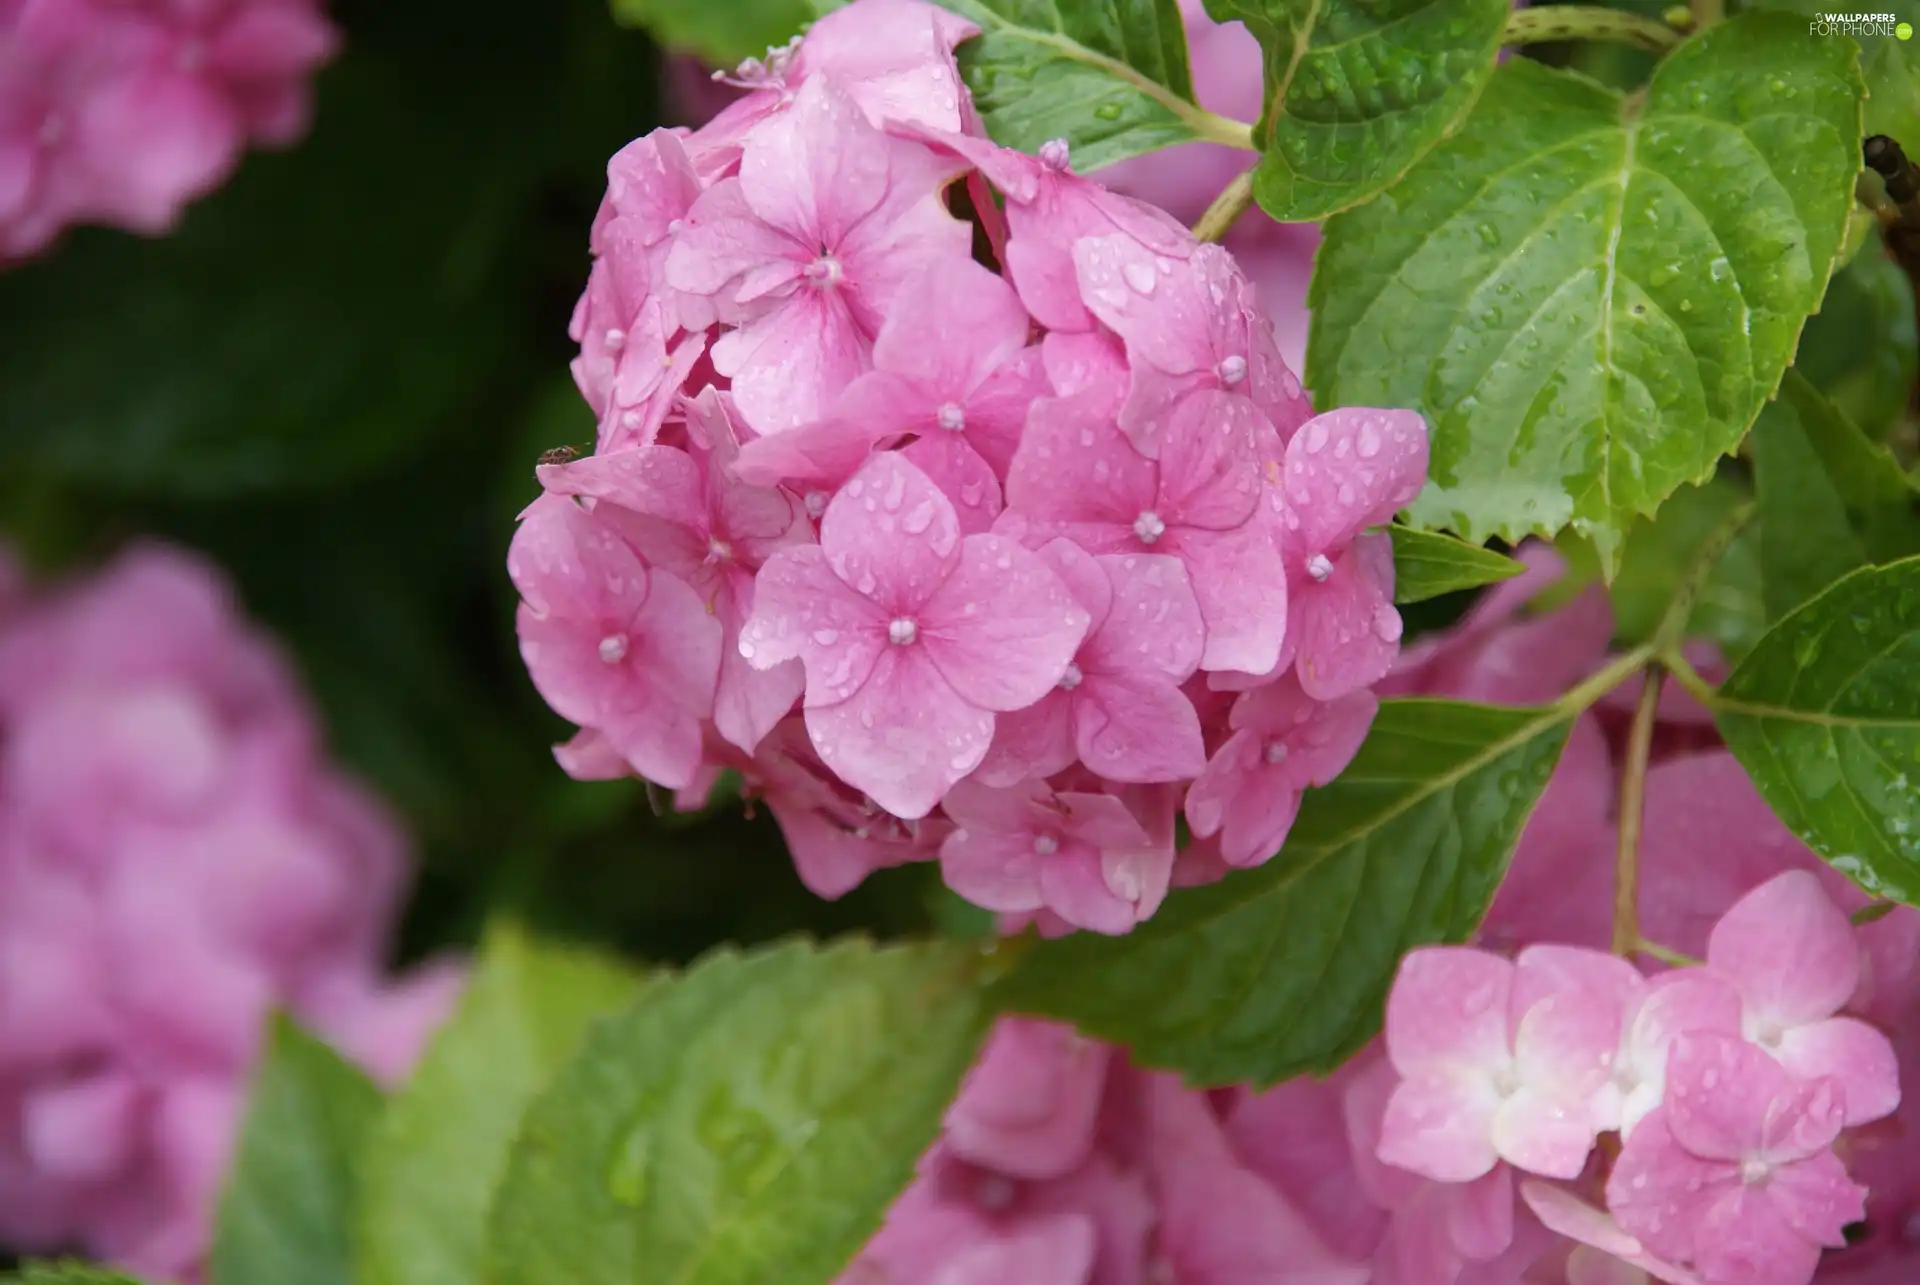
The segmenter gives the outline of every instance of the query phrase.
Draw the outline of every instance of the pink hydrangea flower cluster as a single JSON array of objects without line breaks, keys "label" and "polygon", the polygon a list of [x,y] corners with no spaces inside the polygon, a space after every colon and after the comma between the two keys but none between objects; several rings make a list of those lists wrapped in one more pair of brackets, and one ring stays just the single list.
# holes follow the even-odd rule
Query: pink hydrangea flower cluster
[{"label": "pink hydrangea flower cluster", "polygon": [[[1389,1004],[1386,1034],[1328,1079],[1297,1079],[1274,1089],[1193,1090],[1129,1066],[1122,1054],[1046,1022],[1002,1020],[914,1183],[840,1285],[993,1285],[1010,1280],[1050,1285],[1616,1285],[1801,1285],[1905,1285],[1920,1277],[1920,1106],[1900,1088],[1896,1058],[1920,1054],[1920,913],[1904,907],[1855,926],[1848,917],[1869,900],[1785,830],[1690,701],[1664,702],[1647,789],[1641,868],[1642,931],[1702,963],[1649,974],[1607,954],[1619,708],[1582,720],[1533,818],[1477,948],[1439,948],[1411,954]],[[1459,627],[1410,647],[1387,687],[1511,703],[1550,701],[1604,660],[1613,624],[1604,596],[1590,591],[1550,614],[1522,610],[1561,570],[1549,550],[1528,547],[1526,576],[1492,591]]]},{"label": "pink hydrangea flower cluster", "polygon": [[311,110],[310,77],[335,51],[338,39],[318,0],[12,0],[0,6],[0,263],[37,254],[69,224],[105,224],[153,235],[171,228],[188,202],[220,185],[249,144],[286,145],[305,132]]},{"label": "pink hydrangea flower cluster", "polygon": [[[1842,1011],[1859,990],[1862,958],[1851,924],[1810,873],[1790,870],[1744,896],[1711,929],[1705,964],[1646,977],[1624,960],[1580,947],[1532,946],[1511,959],[1474,948],[1428,948],[1406,957],[1388,1003],[1384,1046],[1395,1078],[1375,1151],[1381,1161],[1460,1193],[1477,1182],[1509,1189],[1516,1172],[1571,1184],[1557,1190],[1522,1183],[1523,1196],[1546,1225],[1667,1281],[1727,1285],[1806,1285],[1825,1249],[1846,1247],[1845,1227],[1864,1219],[1866,1189],[1853,1181],[1835,1149],[1842,1132],[1890,1117],[1901,1099],[1895,1051],[1886,1034]],[[1575,1197],[1601,1193],[1611,1223]],[[1603,1139],[1612,1163],[1601,1165],[1594,1146]]]},{"label": "pink hydrangea flower cluster", "polygon": [[[1855,926],[1847,917],[1869,900],[1784,829],[1713,735],[1704,710],[1682,697],[1663,703],[1647,790],[1640,882],[1642,931],[1703,963],[1650,975],[1607,955],[1619,701],[1579,723],[1475,948],[1412,954],[1389,1009],[1387,1033],[1328,1079],[1201,1092],[1128,1067],[1123,1055],[1049,1023],[1003,1019],[915,1181],[841,1285],[980,1285],[1013,1279],[1045,1285],[1647,1285],[1652,1281],[1909,1285],[1920,1273],[1920,1102],[1900,1090],[1895,1060],[1920,1054],[1920,913],[1903,907]],[[1524,606],[1561,573],[1549,549],[1525,547],[1526,575],[1492,591],[1457,628],[1411,646],[1384,687],[1517,704],[1550,701],[1604,660],[1613,625],[1605,596],[1590,590],[1555,612],[1526,615]],[[1718,664],[1703,644],[1695,663]]]},{"label": "pink hydrangea flower cluster", "polygon": [[161,546],[134,548],[92,579],[34,593],[21,576],[0,574],[0,1242],[24,1251],[82,1250],[161,1280],[192,1275],[206,1248],[216,1193],[232,1147],[252,1063],[269,1010],[284,1007],[385,1079],[404,1072],[460,982],[458,969],[444,964],[391,983],[380,966],[404,869],[403,838],[377,802],[324,763],[313,717],[277,652],[239,618],[218,575],[196,558]]},{"label": "pink hydrangea flower cluster", "polygon": [[596,263],[574,321],[576,379],[600,421],[595,454],[538,470],[545,494],[526,511],[510,555],[524,659],[547,702],[583,730],[558,753],[576,776],[639,774],[698,802],[720,768],[735,770],[781,823],[809,886],[832,897],[881,865],[937,856],[951,886],[983,907],[1064,927],[1122,933],[1155,909],[1174,877],[1176,815],[1206,844],[1191,878],[1267,860],[1284,838],[1303,790],[1341,772],[1365,735],[1401,637],[1385,523],[1425,482],[1426,426],[1413,413],[1349,408],[1314,417],[1236,260],[1158,211],[1073,174],[1064,143],[1027,157],[984,140],[951,52],[973,25],[917,0],[859,0],[735,76],[746,93],[698,131],[658,130],[617,154],[593,236]]}]

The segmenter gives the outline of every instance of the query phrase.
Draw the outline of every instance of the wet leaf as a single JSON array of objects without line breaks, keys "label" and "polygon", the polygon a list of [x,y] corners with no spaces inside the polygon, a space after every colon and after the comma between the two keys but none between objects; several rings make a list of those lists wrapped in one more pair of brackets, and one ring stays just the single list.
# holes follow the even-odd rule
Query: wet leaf
[{"label": "wet leaf", "polygon": [[1716,25],[1662,61],[1643,105],[1583,78],[1518,58],[1505,63],[1459,131],[1377,200],[1329,220],[1313,278],[1308,374],[1318,405],[1402,405],[1425,411],[1432,427],[1431,483],[1410,509],[1411,526],[1452,530],[1471,541],[1556,533],[1569,525],[1593,543],[1609,576],[1618,569],[1625,532],[1684,483],[1702,481],[1743,436],[1785,370],[1804,322],[1822,295],[1844,233],[1859,156],[1861,81],[1848,41],[1809,41],[1802,19],[1757,14]]},{"label": "wet leaf", "polygon": [[1725,683],[1712,705],[1716,720],[1731,749],[1780,818],[1823,857],[1871,893],[1915,905],[1920,899],[1920,695],[1920,557],[1857,570],[1789,614],[1766,634]]},{"label": "wet leaf", "polygon": [[656,982],[627,1010],[597,1025],[577,1054],[529,1109],[494,1203],[486,1260],[488,1285],[576,1285],[585,1280],[640,1285],[828,1285],[872,1234],[907,1181],[984,1036],[988,1016],[976,978],[979,948],[955,943],[880,948],[852,941],[822,949],[800,942],[745,956],[724,950],[677,978]]},{"label": "wet leaf", "polygon": [[1217,21],[1240,20],[1259,39],[1266,54],[1266,103],[1257,136],[1263,151],[1255,182],[1256,199],[1265,211],[1279,221],[1312,221],[1365,201],[1395,181],[1436,145],[1470,106],[1491,75],[1510,8],[1509,0],[1207,0],[1208,11]]}]

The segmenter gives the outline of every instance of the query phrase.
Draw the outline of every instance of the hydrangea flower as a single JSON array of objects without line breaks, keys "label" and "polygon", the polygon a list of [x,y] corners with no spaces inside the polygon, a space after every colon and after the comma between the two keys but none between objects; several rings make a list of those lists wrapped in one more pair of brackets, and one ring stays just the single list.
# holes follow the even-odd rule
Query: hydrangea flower
[{"label": "hydrangea flower", "polygon": [[188,203],[223,183],[248,143],[285,146],[305,132],[311,109],[309,78],[332,55],[339,43],[317,0],[230,0],[209,4],[152,3],[118,4],[94,0],[23,0],[0,9],[0,262],[37,255],[69,224],[108,224],[151,235],[170,230]]},{"label": "hydrangea flower", "polygon": [[[576,380],[601,425],[593,456],[537,471],[547,497],[527,510],[513,553],[523,647],[537,688],[581,730],[555,753],[564,770],[588,778],[640,773],[697,807],[726,769],[775,815],[808,886],[832,897],[885,865],[936,858],[957,888],[1044,931],[1129,931],[1177,881],[1196,882],[1273,854],[1302,792],[1340,772],[1372,717],[1367,687],[1391,662],[1391,569],[1375,566],[1386,539],[1363,531],[1388,520],[1424,471],[1424,428],[1413,415],[1372,414],[1386,454],[1331,449],[1300,497],[1287,497],[1283,463],[1312,407],[1272,341],[1273,319],[1230,253],[1198,242],[1170,215],[1073,172],[1063,141],[1024,155],[986,139],[953,55],[975,26],[918,0],[856,0],[787,45],[720,77],[743,94],[699,129],[657,131],[618,152],[590,238],[595,260],[574,323]],[[1292,589],[1286,516],[1296,500],[1327,535],[1293,560],[1339,559],[1342,572],[1324,594]],[[1297,654],[1326,706],[1286,734],[1262,719],[1294,716]],[[1293,764],[1239,762],[1247,743],[1290,738]],[[1175,853],[1176,822],[1190,795],[1199,840]],[[1341,637],[1357,612],[1371,612],[1367,640]],[[1296,622],[1294,596],[1320,605]]]},{"label": "hydrangea flower", "polygon": [[462,984],[462,968],[444,961],[396,982],[380,969],[404,871],[404,840],[380,803],[324,761],[312,714],[276,649],[241,619],[220,576],[197,558],[164,546],[136,546],[96,575],[51,589],[20,585],[0,619],[0,1240],[25,1253],[81,1250],[156,1279],[194,1278],[203,1262],[260,1035],[271,1010],[284,1007],[389,1083],[403,1074]]}]

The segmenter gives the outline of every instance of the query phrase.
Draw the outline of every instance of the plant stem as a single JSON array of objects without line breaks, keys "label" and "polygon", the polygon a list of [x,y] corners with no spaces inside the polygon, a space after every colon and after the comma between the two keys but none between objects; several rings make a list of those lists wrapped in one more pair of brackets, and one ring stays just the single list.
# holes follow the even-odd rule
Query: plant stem
[{"label": "plant stem", "polygon": [[1637,944],[1637,953],[1644,954],[1675,967],[1690,967],[1700,965],[1702,961],[1691,956],[1642,938]]},{"label": "plant stem", "polygon": [[1511,15],[1503,31],[1501,43],[1511,46],[1557,41],[1599,41],[1628,44],[1657,54],[1666,52],[1681,43],[1682,35],[1664,23],[1632,13],[1597,7],[1556,5],[1542,8],[1522,9]]},{"label": "plant stem", "polygon": [[1195,224],[1193,230],[1195,238],[1202,242],[1219,242],[1240,216],[1254,203],[1254,171],[1250,168],[1232,180],[1210,205]]},{"label": "plant stem", "polygon": [[1658,661],[1649,665],[1631,724],[1620,790],[1612,946],[1615,953],[1627,958],[1642,945],[1637,916],[1637,869],[1644,808],[1645,786],[1657,708],[1665,673]]},{"label": "plant stem", "polygon": [[1555,706],[1570,714],[1579,714],[1634,673],[1647,666],[1655,654],[1651,645],[1643,645],[1628,652],[1611,662],[1560,697]]},{"label": "plant stem", "polygon": [[1663,650],[1659,657],[1659,663],[1690,694],[1710,708],[1717,701],[1718,691],[1698,673],[1680,651],[1676,643]]},{"label": "plant stem", "polygon": [[1243,151],[1258,152],[1260,148],[1253,138],[1253,126],[1246,122],[1198,109],[1189,109],[1181,117],[1200,139]]}]

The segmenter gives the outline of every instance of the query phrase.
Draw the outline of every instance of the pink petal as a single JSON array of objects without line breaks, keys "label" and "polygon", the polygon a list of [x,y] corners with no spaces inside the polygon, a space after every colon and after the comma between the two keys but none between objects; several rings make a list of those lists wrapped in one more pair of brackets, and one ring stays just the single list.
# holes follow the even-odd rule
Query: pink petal
[{"label": "pink petal", "polygon": [[1490,1172],[1500,1157],[1493,1140],[1493,1128],[1502,1102],[1491,1080],[1470,1070],[1457,1074],[1447,1070],[1423,1071],[1401,1081],[1388,1102],[1377,1153],[1380,1161],[1441,1182],[1469,1182]]},{"label": "pink petal", "polygon": [[1709,1033],[1687,1033],[1675,1040],[1668,1057],[1666,1109],[1674,1136],[1693,1153],[1707,1159],[1738,1163],[1766,1152],[1787,1160],[1814,1153],[1828,1145],[1843,1127],[1844,1105],[1832,1081],[1799,1084],[1761,1050],[1737,1038]]},{"label": "pink petal", "polygon": [[51,1183],[98,1182],[113,1178],[139,1145],[143,1088],[132,1076],[122,1072],[106,1071],[84,1079],[32,1089],[23,1095],[19,1109],[19,1146]]},{"label": "pink petal", "polygon": [[928,1285],[1004,1285],[1016,1281],[1026,1285],[1081,1285],[1089,1279],[1095,1255],[1095,1228],[1085,1217],[1066,1216],[1050,1219],[1000,1238],[973,1244],[960,1252],[929,1279]]},{"label": "pink petal", "polygon": [[1366,572],[1359,546],[1335,560],[1330,578],[1324,583],[1294,581],[1292,611],[1299,635],[1297,669],[1302,686],[1317,699],[1329,700],[1373,684],[1389,672],[1397,654],[1402,625],[1386,591]]},{"label": "pink petal", "polygon": [[960,531],[964,535],[984,534],[990,531],[1003,508],[1001,485],[990,465],[962,436],[921,436],[900,453],[924,472],[949,499],[954,506]]},{"label": "pink petal", "polygon": [[1184,682],[1199,666],[1207,634],[1187,568],[1178,558],[1161,555],[1104,555],[1096,560],[1111,588],[1110,601],[1097,610],[1082,599],[1094,616],[1095,627],[1078,660],[1087,672],[1158,677],[1175,683]]},{"label": "pink petal", "polygon": [[[1146,853],[1120,853],[1123,878],[1134,880],[1117,888],[1108,881],[1102,852],[1087,844],[1069,840],[1054,854],[1045,858],[1038,868],[1044,907],[1073,928],[1110,935],[1121,935],[1131,931],[1157,904],[1157,899],[1143,911],[1141,902],[1153,893],[1146,883],[1153,876]],[[1163,866],[1170,871],[1171,853]],[[1165,890],[1164,885],[1157,890],[1162,898]]]},{"label": "pink petal", "polygon": [[1023,1018],[999,1020],[983,1054],[968,1075],[945,1119],[945,1143],[966,1160],[1023,1179],[1057,1179],[1082,1164],[1091,1150],[1108,1062],[1106,1047],[1081,1038],[1069,1026]]},{"label": "pink petal", "polygon": [[1429,456],[1425,421],[1414,412],[1354,408],[1329,411],[1307,421],[1292,439],[1285,454],[1284,487],[1290,517],[1299,523],[1289,528],[1305,552],[1335,555],[1366,528],[1390,522],[1396,512],[1411,502],[1425,483]]},{"label": "pink petal", "polygon": [[1518,1019],[1543,999],[1558,995],[1590,996],[1593,1003],[1610,1004],[1621,1014],[1637,1004],[1646,984],[1638,970],[1621,958],[1596,950],[1550,944],[1531,946],[1519,953],[1511,1011]]},{"label": "pink petal", "polygon": [[673,789],[686,787],[697,774],[702,756],[700,723],[711,714],[719,669],[722,629],[699,596],[675,577],[661,571],[653,576],[651,593],[633,620],[626,664],[634,674],[628,691],[612,700],[596,724],[644,778]]},{"label": "pink petal", "polygon": [[[703,194],[686,215],[684,229],[675,237],[664,264],[665,283],[674,290],[710,303],[708,314],[687,318],[689,329],[703,329],[716,309],[723,320],[736,323],[747,315],[735,301],[741,284],[749,274],[764,274],[770,266],[779,265],[789,288],[807,262],[805,245],[760,220],[748,204],[740,179],[719,182]],[[762,281],[761,294],[772,288],[772,281]]]},{"label": "pink petal", "polygon": [[792,660],[767,669],[758,668],[740,654],[735,638],[732,645],[723,646],[713,716],[716,729],[725,740],[751,755],[763,738],[790,712],[806,688],[806,672],[802,663]]},{"label": "pink petal", "polygon": [[584,621],[625,618],[648,593],[648,571],[637,555],[610,525],[594,518],[569,499],[544,494],[525,510],[508,552],[508,571],[529,608],[537,613]]},{"label": "pink petal", "polygon": [[1791,870],[1754,889],[1727,911],[1708,938],[1708,964],[1729,978],[1742,993],[1749,1023],[1763,1028],[1793,1026],[1831,1016],[1844,1006],[1858,985],[1860,968],[1858,945],[1846,916],[1832,903],[1813,874]]},{"label": "pink petal", "polygon": [[[1637,1239],[1625,1232],[1611,1217],[1560,1188],[1536,1179],[1523,1180],[1519,1188],[1522,1199],[1548,1230],[1596,1250],[1617,1266],[1626,1264],[1670,1285],[1701,1285],[1700,1279],[1685,1269],[1652,1257]],[[1597,1260],[1578,1272],[1569,1264],[1568,1285],[1638,1285],[1641,1278],[1631,1274],[1614,1275],[1603,1273]]]},{"label": "pink petal", "polygon": [[938,302],[938,306],[906,307],[895,312],[881,328],[874,349],[874,367],[901,377],[922,396],[928,410],[946,401],[962,405],[996,368],[1026,347],[1030,321],[1015,292],[996,274],[967,258],[944,258],[931,261],[908,288],[912,299]]},{"label": "pink petal", "polygon": [[1845,1228],[1866,1218],[1866,1189],[1851,1180],[1843,1163],[1830,1149],[1796,1163],[1780,1166],[1772,1172],[1766,1190],[1777,1215],[1806,1240],[1837,1249],[1846,1245]]},{"label": "pink petal", "polygon": [[1738,1187],[1702,1215],[1697,1226],[1695,1264],[1704,1278],[1715,1285],[1807,1285],[1818,1268],[1820,1247],[1802,1236],[1779,1214],[1770,1192],[1753,1187]]},{"label": "pink petal", "polygon": [[[1625,1012],[1617,979],[1589,987],[1571,987],[1540,995],[1536,980],[1526,980],[1524,967],[1516,978],[1512,1010],[1515,1015],[1513,1041],[1516,1062],[1523,1083],[1539,1087],[1552,1086],[1556,1092],[1585,1101],[1605,1081],[1622,1035]],[[1533,1000],[1522,1013],[1521,1002],[1525,997]]]},{"label": "pink petal", "polygon": [[1436,1065],[1449,1064],[1493,1068],[1506,1065],[1510,1059],[1508,1006],[1515,978],[1515,965],[1488,953],[1464,947],[1423,947],[1410,952],[1402,961],[1386,1006],[1385,1037],[1389,1058],[1403,1076]]},{"label": "pink petal", "polygon": [[1236,529],[1251,519],[1261,496],[1256,435],[1267,426],[1257,410],[1244,398],[1209,390],[1186,399],[1173,414],[1160,447],[1160,470],[1155,510],[1168,524],[1218,531]]},{"label": "pink petal", "polygon": [[1233,532],[1179,530],[1172,549],[1186,564],[1207,632],[1201,667],[1210,670],[1235,670],[1258,675],[1272,673],[1279,661],[1290,609],[1286,574],[1269,527],[1251,520]]},{"label": "pink petal", "polygon": [[[835,490],[853,475],[874,449],[878,436],[875,426],[862,420],[831,417],[762,436],[744,444],[734,465],[735,476],[760,488],[784,484]],[[850,397],[876,375],[871,372],[855,380],[845,396]]]},{"label": "pink petal", "polygon": [[961,16],[917,0],[871,0],[855,8],[828,13],[811,26],[795,60],[794,73],[843,85],[876,123],[914,124],[957,134],[964,125],[958,108],[965,95],[951,51],[956,44],[979,33],[979,28]]},{"label": "pink petal", "polygon": [[994,716],[963,699],[935,667],[926,647],[885,647],[865,684],[851,697],[834,705],[806,707],[806,721],[810,737],[823,762],[844,781],[862,791],[895,816],[910,820],[926,816],[955,783],[976,768],[991,742]]},{"label": "pink petal", "polygon": [[563,465],[543,465],[535,470],[539,481],[550,494],[608,500],[613,504],[703,532],[708,525],[703,482],[693,458],[686,451],[664,446],[644,446],[591,455]]},{"label": "pink petal", "polygon": [[1899,1066],[1892,1043],[1881,1032],[1856,1018],[1838,1017],[1797,1026],[1786,1031],[1777,1046],[1769,1049],[1794,1077],[1809,1081],[1831,1076],[1842,1085],[1846,1127],[1852,1128],[1893,1114],[1901,1102]]},{"label": "pink petal", "polygon": [[1690,1032],[1707,1032],[1738,1036],[1740,1029],[1740,1007],[1737,993],[1722,979],[1704,969],[1684,969],[1654,978],[1635,1007],[1630,1008],[1622,1049],[1623,1068],[1638,1082],[1619,1104],[1618,1118],[1603,1121],[1630,1133],[1647,1113],[1663,1099],[1671,1045],[1680,1035]]},{"label": "pink petal", "polygon": [[1070,766],[1076,759],[1074,736],[1075,698],[1058,689],[1026,709],[997,715],[993,746],[974,776],[984,785],[1007,787],[1034,777],[1048,777]]},{"label": "pink petal", "polygon": [[735,404],[746,423],[762,434],[777,432],[821,418],[833,395],[869,367],[869,344],[841,297],[834,292],[808,289],[798,291],[763,315],[722,336],[711,349],[715,369],[731,379]]},{"label": "pink petal", "polygon": [[835,574],[882,610],[889,619],[920,618],[923,634],[932,628],[933,601],[947,578],[959,573],[963,553],[954,506],[931,478],[897,452],[884,452],[871,457],[831,501],[821,522],[820,541]]},{"label": "pink petal", "polygon": [[1013,711],[1035,703],[1056,686],[1089,628],[1089,616],[1041,557],[999,535],[966,536],[952,571],[918,615],[927,654],[957,693],[985,710]]},{"label": "pink petal", "polygon": [[1548,1177],[1573,1179],[1583,1171],[1597,1135],[1589,1104],[1591,1096],[1550,1084],[1541,1088],[1525,1085],[1500,1105],[1491,1120],[1491,1142],[1502,1159],[1525,1171]]},{"label": "pink petal", "polygon": [[1071,699],[1073,742],[1079,759],[1106,779],[1127,782],[1164,782],[1190,780],[1202,774],[1207,764],[1201,725],[1196,711],[1177,686],[1163,679],[1114,674],[1098,674],[1085,677]]},{"label": "pink petal", "polygon": [[785,550],[769,560],[756,577],[753,612],[742,628],[739,652],[757,668],[768,669],[798,657],[806,668],[806,699],[809,706],[827,706],[842,701],[860,691],[888,646],[888,617],[873,602],[854,591],[830,568],[825,551],[815,545]]},{"label": "pink petal", "polygon": [[1737,1166],[1699,1158],[1677,1140],[1670,1127],[1665,1107],[1649,1114],[1629,1138],[1615,1162],[1606,1187],[1606,1204],[1621,1228],[1658,1257],[1680,1261],[1693,1258],[1701,1223],[1716,1204],[1740,1184]]},{"label": "pink petal", "polygon": [[1109,524],[1128,532],[1138,517],[1157,503],[1158,473],[1155,463],[1140,455],[1118,430],[1094,393],[1069,399],[1043,399],[1033,404],[1024,440],[1010,467],[1006,488],[1008,508],[1039,522],[1057,524]]},{"label": "pink petal", "polygon": [[758,127],[747,137],[740,172],[741,191],[754,215],[798,243],[823,246],[830,254],[888,194],[891,144],[841,89],[822,77],[811,77],[801,86],[791,107]]}]

